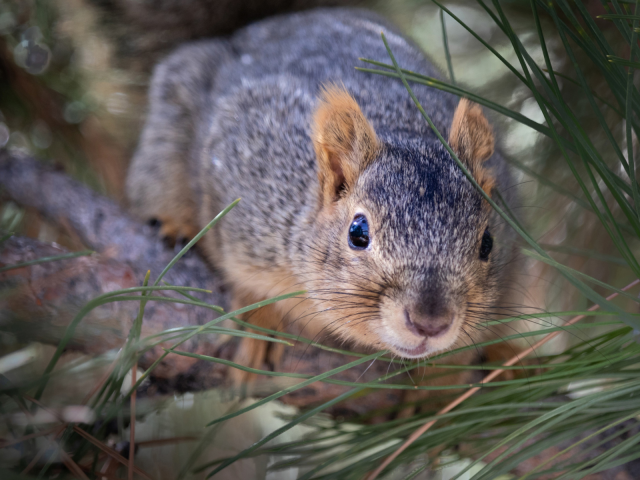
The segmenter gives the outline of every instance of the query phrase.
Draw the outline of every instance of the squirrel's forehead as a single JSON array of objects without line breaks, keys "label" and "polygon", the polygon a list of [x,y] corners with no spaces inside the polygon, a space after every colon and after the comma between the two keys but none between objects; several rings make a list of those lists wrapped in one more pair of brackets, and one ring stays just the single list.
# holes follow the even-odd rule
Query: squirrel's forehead
[{"label": "squirrel's forehead", "polygon": [[365,202],[370,205],[382,221],[392,221],[396,224],[415,227],[419,224],[425,227],[440,225],[467,223],[469,221],[475,223],[474,219],[482,210],[482,197],[446,151],[435,148],[430,150],[420,149],[398,149],[384,152],[381,157],[374,161],[360,179]]}]

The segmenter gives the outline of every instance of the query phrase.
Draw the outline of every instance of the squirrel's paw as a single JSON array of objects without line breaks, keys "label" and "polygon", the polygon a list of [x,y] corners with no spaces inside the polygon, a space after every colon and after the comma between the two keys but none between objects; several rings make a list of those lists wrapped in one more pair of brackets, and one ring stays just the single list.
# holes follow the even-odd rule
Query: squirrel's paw
[{"label": "squirrel's paw", "polygon": [[158,229],[158,234],[169,248],[182,248],[198,233],[198,229],[192,225],[184,222],[177,221],[174,218],[158,216],[149,220],[149,225]]},{"label": "squirrel's paw", "polygon": [[[267,342],[260,340],[243,337],[233,358],[234,362],[245,367],[258,370],[263,369],[263,365],[266,359],[267,349]],[[229,372],[229,377],[232,387],[237,388],[244,384],[255,381],[257,374],[236,368],[232,368]]]},{"label": "squirrel's paw", "polygon": [[[262,370],[267,369],[276,372],[281,362],[284,351],[284,345],[277,343],[270,343],[263,340],[250,339],[245,337],[241,340],[233,360],[237,364],[255,369]],[[253,382],[257,379],[258,374],[234,368],[229,373],[230,382],[232,387],[237,388],[244,384]]]},{"label": "squirrel's paw", "polygon": [[[234,356],[233,361],[242,366],[258,370],[269,370],[276,371],[280,365],[283,354],[284,344],[246,337],[242,337]],[[257,326],[277,330],[281,318],[278,314],[273,305],[267,305],[243,315],[243,319]],[[229,372],[229,378],[232,387],[237,388],[244,384],[253,382],[259,377],[257,373],[244,371],[234,367]],[[260,299],[247,295],[239,295],[233,297],[232,309],[236,310],[243,306],[255,303]],[[249,329],[248,332],[263,333]]]}]

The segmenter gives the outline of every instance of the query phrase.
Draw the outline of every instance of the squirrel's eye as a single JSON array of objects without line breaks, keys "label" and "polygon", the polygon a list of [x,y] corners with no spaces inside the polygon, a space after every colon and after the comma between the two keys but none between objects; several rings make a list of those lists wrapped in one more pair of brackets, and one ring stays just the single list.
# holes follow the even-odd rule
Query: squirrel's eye
[{"label": "squirrel's eye", "polygon": [[349,230],[349,246],[353,249],[359,250],[367,248],[370,242],[369,235],[369,228],[367,220],[365,216],[361,214],[357,214],[354,218]]},{"label": "squirrel's eye", "polygon": [[487,261],[492,249],[493,244],[493,240],[488,229],[486,229],[483,235],[480,247],[479,258],[484,261]]}]

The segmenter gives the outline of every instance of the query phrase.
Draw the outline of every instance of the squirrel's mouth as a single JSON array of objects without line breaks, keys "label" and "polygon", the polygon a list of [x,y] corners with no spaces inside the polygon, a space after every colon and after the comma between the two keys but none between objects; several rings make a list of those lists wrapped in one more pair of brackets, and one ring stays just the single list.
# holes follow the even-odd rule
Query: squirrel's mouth
[{"label": "squirrel's mouth", "polygon": [[394,345],[393,348],[397,353],[405,358],[419,358],[423,357],[433,349],[429,347],[427,338],[425,338],[419,345],[413,348],[409,348],[401,347]]}]

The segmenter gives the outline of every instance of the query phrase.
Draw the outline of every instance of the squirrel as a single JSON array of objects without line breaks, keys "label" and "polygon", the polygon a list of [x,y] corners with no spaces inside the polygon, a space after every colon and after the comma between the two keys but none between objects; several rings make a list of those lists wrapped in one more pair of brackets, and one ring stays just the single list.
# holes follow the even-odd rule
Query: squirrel
[{"label": "squirrel", "polygon": [[[418,359],[467,344],[465,337],[483,340],[482,320],[490,320],[506,289],[514,246],[514,233],[471,183],[422,117],[401,82],[355,70],[356,58],[389,59],[379,32],[384,31],[391,49],[401,67],[438,78],[440,74],[419,49],[374,12],[338,7],[272,17],[248,26],[225,38],[203,40],[182,46],[156,66],[150,88],[150,111],[128,174],[127,189],[133,212],[145,220],[159,220],[163,236],[190,238],[236,198],[243,200],[200,240],[202,250],[232,289],[234,309],[287,292],[306,290],[304,299],[292,298],[263,307],[245,317],[254,325],[294,332],[313,339],[326,334],[366,350],[388,350],[401,358]],[[477,104],[430,87],[415,85],[414,92],[441,133],[487,195],[510,186],[511,177],[505,161],[496,149],[492,127]],[[248,366],[259,367],[266,356],[266,342],[243,337],[236,360]]]}]

